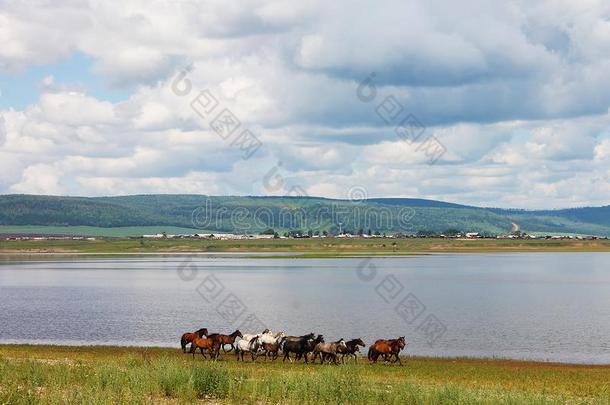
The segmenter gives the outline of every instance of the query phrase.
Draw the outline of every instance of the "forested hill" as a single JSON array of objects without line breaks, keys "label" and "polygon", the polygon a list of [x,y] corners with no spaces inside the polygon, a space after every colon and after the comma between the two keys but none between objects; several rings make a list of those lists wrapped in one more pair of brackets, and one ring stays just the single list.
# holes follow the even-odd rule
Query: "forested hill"
[{"label": "forested hill", "polygon": [[482,208],[424,199],[378,198],[358,202],[310,197],[210,197],[202,195],[141,195],[110,197],[77,197],[18,195],[1,195],[0,200],[0,225],[89,226],[104,227],[153,226],[170,226],[228,232],[257,232],[270,228],[278,230],[315,230],[336,232],[339,226],[344,230],[356,232],[360,229],[384,232],[399,232],[412,233],[422,230],[442,232],[451,229],[499,234],[509,233],[513,222],[518,223],[522,231],[531,232],[574,233],[610,236],[610,206],[543,211],[531,211]]}]

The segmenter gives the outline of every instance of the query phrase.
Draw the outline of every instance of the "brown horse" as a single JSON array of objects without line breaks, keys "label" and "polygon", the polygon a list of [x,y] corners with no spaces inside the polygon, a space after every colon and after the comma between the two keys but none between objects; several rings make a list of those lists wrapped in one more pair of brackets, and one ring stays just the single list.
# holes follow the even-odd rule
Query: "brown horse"
[{"label": "brown horse", "polygon": [[400,351],[406,346],[405,336],[395,339],[387,340],[381,339],[376,341],[370,348],[368,352],[368,358],[371,363],[376,363],[379,356],[383,354],[385,361],[391,360],[394,358],[392,362],[397,362],[402,365],[399,356]]},{"label": "brown horse", "polygon": [[211,334],[207,337],[212,340],[217,348],[217,352],[222,347],[225,352],[224,345],[228,345],[232,346],[230,350],[236,349],[235,348],[234,344],[237,337],[243,337],[242,333],[238,329],[229,335],[218,334],[218,333]]},{"label": "brown horse", "polygon": [[202,328],[194,332],[188,332],[183,334],[181,338],[181,346],[184,354],[185,352],[186,354],[186,347],[188,344],[193,342],[196,338],[200,338],[208,335],[208,331],[207,328]]},{"label": "brown horse", "polygon": [[262,345],[264,353],[265,359],[267,360],[270,356],[273,361],[277,359],[280,347],[280,343],[263,343]]},{"label": "brown horse", "polygon": [[200,348],[201,355],[205,358],[204,350],[207,350],[211,358],[218,358],[218,349],[216,343],[211,339],[203,337],[197,337],[192,341],[191,346],[190,352],[194,360],[196,350]]}]

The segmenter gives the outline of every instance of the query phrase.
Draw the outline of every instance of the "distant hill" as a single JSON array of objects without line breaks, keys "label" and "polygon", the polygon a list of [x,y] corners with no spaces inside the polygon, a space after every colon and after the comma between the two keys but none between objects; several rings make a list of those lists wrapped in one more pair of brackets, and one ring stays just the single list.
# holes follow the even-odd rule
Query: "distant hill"
[{"label": "distant hill", "polygon": [[1,195],[0,200],[0,225],[63,226],[116,227],[176,227],[224,232],[259,232],[269,228],[281,231],[298,229],[306,232],[308,229],[335,232],[340,229],[356,232],[360,229],[367,231],[415,233],[420,230],[443,231],[450,229],[497,234],[509,233],[513,221],[525,232],[575,233],[610,236],[610,206],[540,211],[513,210],[476,207],[431,200],[400,198],[374,198],[359,202],[312,197],[211,196],[199,195],[140,195],[109,197],[78,197],[19,195]]}]

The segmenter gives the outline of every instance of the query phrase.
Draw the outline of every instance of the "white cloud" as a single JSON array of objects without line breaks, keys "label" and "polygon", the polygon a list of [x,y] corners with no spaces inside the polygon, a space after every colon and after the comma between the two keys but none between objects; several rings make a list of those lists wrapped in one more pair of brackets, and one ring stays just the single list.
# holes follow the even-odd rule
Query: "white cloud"
[{"label": "white cloud", "polygon": [[[610,64],[610,5],[603,1],[577,2],[453,2],[389,1],[382,5],[373,2],[231,1],[118,0],[105,2],[40,2],[35,8],[20,2],[4,2],[0,7],[0,71],[10,73],[66,59],[78,51],[93,60],[93,73],[131,93],[126,101],[111,102],[87,93],[85,83],[66,83],[50,75],[39,84],[40,100],[21,110],[5,109],[0,122],[0,191],[104,195],[141,192],[161,192],[231,194],[267,194],[261,179],[280,161],[287,184],[298,184],[310,193],[342,198],[353,185],[364,186],[370,196],[426,197],[492,206],[553,207],[610,201],[608,123]],[[264,143],[254,158],[244,161],[236,145],[219,137],[193,111],[189,102],[201,89],[207,89]],[[376,104],[391,94],[403,105],[403,114],[413,114],[425,125],[425,136],[434,135],[448,150],[433,166],[418,143],[408,144],[393,133],[396,123],[386,124],[375,112]],[[374,102],[365,103],[356,96],[357,83],[374,70],[377,96]],[[170,88],[176,73],[188,65],[193,94],[178,97]]]}]

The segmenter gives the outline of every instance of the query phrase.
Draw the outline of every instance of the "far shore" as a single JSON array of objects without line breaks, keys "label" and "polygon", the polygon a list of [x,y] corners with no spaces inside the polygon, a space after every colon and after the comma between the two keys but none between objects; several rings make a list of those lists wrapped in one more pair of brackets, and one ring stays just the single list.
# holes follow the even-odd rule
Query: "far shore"
[{"label": "far shore", "polygon": [[103,238],[95,240],[0,240],[0,256],[56,254],[78,255],[121,254],[209,254],[218,255],[223,253],[261,255],[267,257],[324,258],[358,256],[401,256],[419,254],[450,253],[491,253],[514,252],[610,252],[610,240],[601,239],[591,240],[565,239],[561,240],[545,239],[454,239],[428,238],[355,238],[351,239],[329,238],[295,239],[235,240],[170,239]]}]

